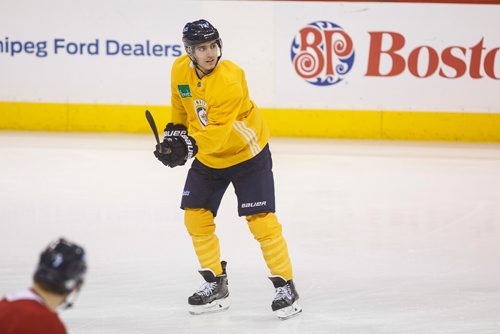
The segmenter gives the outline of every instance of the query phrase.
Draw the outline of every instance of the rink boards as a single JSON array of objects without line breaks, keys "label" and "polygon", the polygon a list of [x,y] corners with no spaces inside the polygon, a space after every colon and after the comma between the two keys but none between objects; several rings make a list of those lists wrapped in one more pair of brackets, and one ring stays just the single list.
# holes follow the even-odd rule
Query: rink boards
[{"label": "rink boards", "polygon": [[[275,136],[343,138],[368,139],[438,140],[465,141],[500,141],[500,114],[422,112],[313,110],[295,109],[261,109],[274,137]],[[169,107],[163,106],[152,107],[148,106],[100,105],[22,103],[0,103],[2,128],[6,129],[60,131],[115,132],[145,133],[150,131],[144,117],[145,108],[152,110],[158,126],[162,127],[169,119],[168,115]]]},{"label": "rink boards", "polygon": [[149,108],[162,126],[167,121],[170,101],[170,66],[183,51],[180,36],[183,23],[202,17],[209,19],[220,31],[224,45],[223,56],[244,67],[252,99],[261,108],[273,134],[279,136],[432,140],[500,141],[500,36],[497,19],[500,15],[500,5],[389,3],[190,1],[175,4],[152,1],[145,5],[93,1],[70,5],[60,1],[49,6],[21,0],[15,4],[0,4],[0,16],[6,27],[0,36],[0,129],[72,131],[148,132],[143,110]]}]

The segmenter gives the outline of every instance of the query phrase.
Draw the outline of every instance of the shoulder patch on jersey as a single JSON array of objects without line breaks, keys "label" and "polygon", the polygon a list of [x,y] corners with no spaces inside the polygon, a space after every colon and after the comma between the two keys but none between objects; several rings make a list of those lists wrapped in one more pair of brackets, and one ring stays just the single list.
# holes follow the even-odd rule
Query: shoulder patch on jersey
[{"label": "shoulder patch on jersey", "polygon": [[189,85],[178,85],[178,89],[180,94],[182,98],[192,97],[190,90]]}]

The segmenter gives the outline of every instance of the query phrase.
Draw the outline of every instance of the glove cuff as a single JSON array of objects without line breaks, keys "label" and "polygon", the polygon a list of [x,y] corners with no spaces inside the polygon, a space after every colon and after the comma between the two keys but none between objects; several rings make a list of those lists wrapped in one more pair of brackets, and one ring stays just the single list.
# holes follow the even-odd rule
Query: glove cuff
[{"label": "glove cuff", "polygon": [[186,134],[180,136],[183,140],[186,146],[186,150],[187,152],[186,156],[186,160],[188,160],[192,158],[197,154],[198,150],[196,143],[196,141],[191,137]]}]

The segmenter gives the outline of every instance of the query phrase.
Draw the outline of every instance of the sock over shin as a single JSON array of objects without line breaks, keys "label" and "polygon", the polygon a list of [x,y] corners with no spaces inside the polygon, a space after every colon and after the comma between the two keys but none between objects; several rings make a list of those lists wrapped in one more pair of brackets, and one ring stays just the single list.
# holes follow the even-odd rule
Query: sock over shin
[{"label": "sock over shin", "polygon": [[292,267],[288,252],[287,244],[282,234],[282,227],[274,213],[265,213],[248,216],[246,218],[250,229],[256,240],[260,243],[262,252],[267,265],[272,275],[277,275],[281,276],[286,280],[292,279]]},{"label": "sock over shin", "polygon": [[193,245],[200,264],[201,268],[208,268],[212,270],[215,275],[219,275],[223,272],[220,260],[220,251],[219,240],[215,233],[215,226],[213,214],[210,210],[202,209],[185,209],[184,219],[185,225],[192,239]]}]

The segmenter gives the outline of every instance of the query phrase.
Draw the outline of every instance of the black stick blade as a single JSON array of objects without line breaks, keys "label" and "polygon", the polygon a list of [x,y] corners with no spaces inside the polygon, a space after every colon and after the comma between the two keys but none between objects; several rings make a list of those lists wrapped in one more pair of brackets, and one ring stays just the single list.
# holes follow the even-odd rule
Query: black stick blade
[{"label": "black stick blade", "polygon": [[156,125],[153,117],[149,110],[146,110],[145,113],[146,118],[154,134],[157,144],[160,145],[160,142],[158,133]]},{"label": "black stick blade", "polygon": [[164,148],[160,143],[157,127],[153,117],[149,110],[146,110],[145,113],[146,118],[154,134],[157,144],[157,148],[160,153],[164,153],[169,154],[173,151],[169,148],[170,147]]}]

